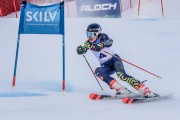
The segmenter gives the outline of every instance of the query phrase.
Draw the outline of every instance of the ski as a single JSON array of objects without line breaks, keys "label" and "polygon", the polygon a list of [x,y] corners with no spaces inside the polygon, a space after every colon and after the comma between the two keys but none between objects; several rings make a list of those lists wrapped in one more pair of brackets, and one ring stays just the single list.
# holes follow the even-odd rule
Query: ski
[{"label": "ski", "polygon": [[112,99],[117,99],[130,98],[141,98],[142,96],[143,95],[132,93],[133,94],[119,95],[109,95],[101,94],[91,93],[89,96],[90,99],[93,100],[103,100],[101,99],[105,100]]},{"label": "ski", "polygon": [[172,94],[168,94],[170,95],[163,95],[161,96],[159,95],[155,97],[147,98],[141,97],[143,98],[129,98],[127,97],[122,99],[122,102],[126,104],[130,104],[139,103],[151,102],[165,100],[170,99],[172,96]]},{"label": "ski", "polygon": [[92,100],[109,100],[118,99],[122,99],[122,102],[126,104],[130,104],[141,103],[152,102],[166,100],[171,98],[172,96],[172,94],[164,95],[159,95],[155,97],[148,98],[144,98],[141,94],[137,94],[133,93],[134,94],[119,95],[111,95],[101,94],[91,93],[90,95],[89,93],[89,98]]}]

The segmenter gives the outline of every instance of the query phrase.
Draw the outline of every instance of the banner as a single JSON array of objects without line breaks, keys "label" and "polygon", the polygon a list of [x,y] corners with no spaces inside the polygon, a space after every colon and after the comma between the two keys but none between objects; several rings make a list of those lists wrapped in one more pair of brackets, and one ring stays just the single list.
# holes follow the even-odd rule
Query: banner
[{"label": "banner", "polygon": [[27,2],[23,0],[22,1],[21,8],[21,12],[19,26],[18,36],[17,41],[16,54],[15,58],[14,71],[12,83],[12,87],[15,87],[16,81],[16,75],[18,59],[19,50],[20,40],[20,35],[23,34],[61,34],[62,36],[62,70],[63,72],[62,91],[65,91],[65,44],[64,18],[64,2],[59,3],[51,5],[45,6],[38,6]]},{"label": "banner", "polygon": [[76,0],[77,10],[78,17],[121,17],[120,5],[119,0]]},{"label": "banner", "polygon": [[62,5],[59,3],[47,6],[39,6],[26,2],[21,6],[21,13],[19,27],[19,34],[63,34],[64,36],[64,4]]}]

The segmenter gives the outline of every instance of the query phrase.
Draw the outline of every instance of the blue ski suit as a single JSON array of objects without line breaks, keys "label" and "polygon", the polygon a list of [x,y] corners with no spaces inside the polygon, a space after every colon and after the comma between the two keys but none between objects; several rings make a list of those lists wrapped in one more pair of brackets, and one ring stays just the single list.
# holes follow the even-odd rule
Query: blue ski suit
[{"label": "blue ski suit", "polygon": [[[102,80],[108,84],[110,86],[111,81],[115,79],[109,75],[116,73],[119,78],[124,81],[128,82],[132,87],[136,88],[140,83],[140,81],[139,81],[133,77],[129,75],[125,72],[124,66],[121,59],[120,58],[114,51],[111,46],[112,46],[113,42],[113,40],[109,38],[107,34],[103,33],[101,33],[98,37],[98,38],[95,42],[91,43],[87,40],[84,44],[84,47],[86,53],[89,48],[99,61],[101,65],[101,67],[96,68],[95,71],[96,76],[97,76]],[[101,46],[100,49],[96,50],[96,46]],[[108,54],[109,53],[111,54]],[[113,55],[115,56],[112,56]]]}]

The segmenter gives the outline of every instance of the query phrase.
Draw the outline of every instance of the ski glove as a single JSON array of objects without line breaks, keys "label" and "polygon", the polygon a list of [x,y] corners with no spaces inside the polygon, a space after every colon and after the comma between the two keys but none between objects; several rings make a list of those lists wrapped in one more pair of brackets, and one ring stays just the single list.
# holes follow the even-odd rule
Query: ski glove
[{"label": "ski glove", "polygon": [[84,47],[80,45],[80,46],[77,47],[77,53],[80,55],[85,53],[86,52]]},{"label": "ski glove", "polygon": [[104,46],[104,44],[102,43],[98,43],[100,44],[96,44],[92,45],[92,49],[95,51],[99,52]]},{"label": "ski glove", "polygon": [[91,44],[88,40],[86,43],[85,41],[84,47],[86,50],[91,48],[92,42]]},{"label": "ski glove", "polygon": [[109,39],[103,42],[103,43],[105,47],[108,47],[112,46],[113,42],[113,40],[111,39]]}]

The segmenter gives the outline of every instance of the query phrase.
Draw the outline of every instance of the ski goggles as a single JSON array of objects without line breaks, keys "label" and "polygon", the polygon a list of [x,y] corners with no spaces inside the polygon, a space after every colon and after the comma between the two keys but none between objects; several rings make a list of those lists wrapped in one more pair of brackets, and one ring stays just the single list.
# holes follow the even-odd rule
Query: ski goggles
[{"label": "ski goggles", "polygon": [[91,32],[87,31],[87,33],[86,31],[87,38],[92,37],[94,38],[94,36],[95,38],[97,33],[93,32]]}]

